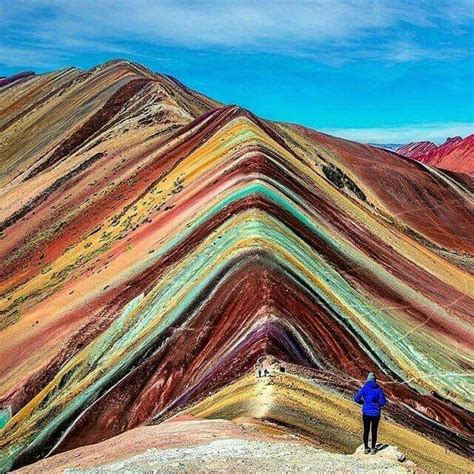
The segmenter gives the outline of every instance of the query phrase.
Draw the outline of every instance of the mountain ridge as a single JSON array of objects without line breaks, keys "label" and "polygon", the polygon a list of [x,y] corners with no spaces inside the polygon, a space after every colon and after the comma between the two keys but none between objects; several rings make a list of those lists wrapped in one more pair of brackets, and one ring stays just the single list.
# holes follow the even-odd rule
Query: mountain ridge
[{"label": "mountain ridge", "polygon": [[[147,82],[104,117],[100,111],[116,93],[138,78],[122,61],[99,68],[45,102],[31,80],[18,86],[7,129],[7,145],[16,137],[31,144],[24,164],[25,150],[9,150],[0,207],[3,229],[1,242],[0,407],[10,407],[13,416],[2,430],[0,458],[4,468],[20,467],[40,458],[110,438],[145,423],[158,423],[180,413],[195,410],[198,417],[251,418],[258,427],[274,423],[325,447],[350,446],[358,439],[355,424],[345,438],[338,426],[337,414],[324,420],[325,428],[304,413],[312,406],[306,393],[324,393],[319,403],[328,410],[338,400],[349,408],[351,394],[369,369],[376,372],[392,403],[387,408],[389,437],[402,426],[407,436],[401,447],[421,466],[435,467],[442,446],[449,449],[442,457],[447,469],[459,468],[469,451],[470,379],[464,374],[470,363],[472,332],[469,327],[474,294],[466,283],[472,270],[473,247],[465,237],[472,224],[468,176],[449,175],[393,153],[293,125],[267,121],[238,106],[222,106],[170,83]],[[254,386],[254,369],[268,356],[285,365],[300,386],[284,405],[280,400],[285,381],[252,407],[239,380]],[[39,123],[39,134],[24,136],[49,111],[62,111],[49,143],[44,143],[45,131]],[[50,157],[63,146],[61,158],[31,176],[31,171]],[[88,131],[75,147],[63,147],[84,125]],[[64,93],[78,108],[59,107]],[[48,77],[65,85],[72,78]],[[96,114],[104,120],[88,122]],[[94,105],[83,112],[82,103]],[[27,105],[32,94],[35,106]]]}]

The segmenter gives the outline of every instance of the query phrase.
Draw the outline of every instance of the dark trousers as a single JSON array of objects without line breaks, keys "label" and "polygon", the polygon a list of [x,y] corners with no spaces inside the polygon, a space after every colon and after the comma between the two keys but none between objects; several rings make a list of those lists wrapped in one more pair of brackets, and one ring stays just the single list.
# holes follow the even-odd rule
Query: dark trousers
[{"label": "dark trousers", "polygon": [[363,422],[364,430],[363,434],[364,448],[368,449],[369,430],[371,430],[371,445],[372,449],[375,449],[377,440],[377,432],[380,419],[380,415],[378,416],[371,416],[363,415]]}]

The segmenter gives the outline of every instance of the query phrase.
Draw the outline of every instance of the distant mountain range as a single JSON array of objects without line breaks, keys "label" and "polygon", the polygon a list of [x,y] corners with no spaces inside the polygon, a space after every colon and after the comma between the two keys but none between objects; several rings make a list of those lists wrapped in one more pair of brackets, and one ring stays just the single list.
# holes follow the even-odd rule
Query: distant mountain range
[{"label": "distant mountain range", "polygon": [[395,151],[404,145],[402,144],[385,144],[369,143],[369,145],[379,148]]},{"label": "distant mountain range", "polygon": [[430,141],[411,142],[407,144],[383,144],[369,143],[369,145],[379,148],[393,151],[408,158],[439,168],[474,175],[474,133],[464,138],[459,136],[448,138],[442,145],[437,145]]},{"label": "distant mountain range", "polygon": [[453,171],[462,172],[468,174],[474,174],[474,133],[464,138],[458,136],[447,139],[443,144],[438,146],[430,141],[412,142],[397,149],[396,152],[402,155],[416,160],[429,165]]}]

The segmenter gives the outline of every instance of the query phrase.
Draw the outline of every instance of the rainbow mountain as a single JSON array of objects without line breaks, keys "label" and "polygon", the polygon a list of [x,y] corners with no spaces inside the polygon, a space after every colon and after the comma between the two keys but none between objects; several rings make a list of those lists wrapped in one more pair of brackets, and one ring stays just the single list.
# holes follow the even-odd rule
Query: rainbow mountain
[{"label": "rainbow mountain", "polygon": [[[395,444],[423,469],[457,472],[470,469],[473,399],[473,218],[472,177],[438,169],[385,150],[340,139],[296,125],[266,121],[237,106],[225,106],[190,89],[174,79],[127,61],[114,61],[84,72],[74,68],[41,75],[27,74],[0,87],[0,256],[0,465],[3,472],[113,438],[147,425],[159,427],[174,417],[247,423],[265,437],[276,431],[333,452],[352,453],[360,443],[360,408],[350,400],[369,370],[375,372],[389,400],[381,430],[384,443]],[[255,369],[263,364],[271,367],[270,382],[263,387]]]}]

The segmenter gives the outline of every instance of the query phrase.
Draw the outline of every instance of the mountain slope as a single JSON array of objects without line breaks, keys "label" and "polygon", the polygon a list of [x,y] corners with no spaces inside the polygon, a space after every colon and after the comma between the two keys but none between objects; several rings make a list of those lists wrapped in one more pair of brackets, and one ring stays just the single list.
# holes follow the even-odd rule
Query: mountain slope
[{"label": "mountain slope", "polygon": [[[120,142],[120,136],[126,134],[128,144],[138,146],[151,135],[167,133],[188,122],[219,104],[184,87],[171,78],[153,73],[139,65],[125,61],[113,61],[88,71],[83,71],[73,68],[35,77],[17,86],[1,91],[0,120],[2,165],[0,177],[2,184],[30,178],[48,166],[59,164],[66,155],[72,162],[72,157],[86,147],[100,150],[107,147],[111,141]],[[28,168],[28,175],[23,175]]]},{"label": "mountain slope", "polygon": [[[13,89],[5,141],[24,140],[30,147],[8,150],[1,201],[2,216],[0,329],[0,406],[13,415],[3,429],[0,445],[3,468],[28,464],[47,455],[102,441],[147,422],[158,423],[177,413],[189,411],[202,418],[209,415],[197,408],[209,403],[222,419],[248,418],[276,424],[319,445],[343,452],[354,445],[333,441],[343,420],[336,412],[324,421],[325,430],[310,415],[317,392],[323,412],[342,399],[346,405],[368,370],[376,372],[390,400],[388,436],[402,426],[407,434],[400,441],[416,462],[433,467],[442,446],[451,450],[442,460],[447,470],[457,470],[469,451],[472,382],[467,373],[472,369],[472,240],[472,179],[426,167],[387,151],[342,140],[297,126],[262,121],[246,110],[233,106],[223,107],[168,78],[124,62],[108,64],[81,75],[78,71],[41,76],[41,80],[65,81],[61,74],[82,78],[68,99],[62,119],[55,117],[54,133],[48,135],[41,119],[33,130],[19,116],[49,115],[39,90]],[[286,365],[300,385],[298,408],[286,409],[276,391],[251,403],[239,381],[253,379],[254,368],[263,357]],[[417,445],[420,434],[430,438],[430,445]],[[212,394],[228,393],[217,402]],[[88,103],[87,113],[77,104]]]},{"label": "mountain slope", "polygon": [[428,141],[422,141],[418,142],[412,142],[401,146],[394,150],[400,154],[407,157],[416,159],[420,158],[418,161],[422,161],[421,158],[427,154],[432,151],[437,149],[437,145],[432,142]]}]

